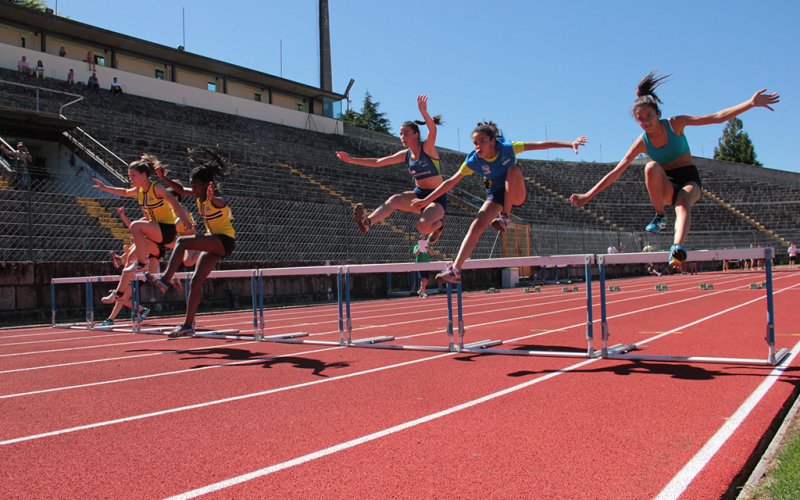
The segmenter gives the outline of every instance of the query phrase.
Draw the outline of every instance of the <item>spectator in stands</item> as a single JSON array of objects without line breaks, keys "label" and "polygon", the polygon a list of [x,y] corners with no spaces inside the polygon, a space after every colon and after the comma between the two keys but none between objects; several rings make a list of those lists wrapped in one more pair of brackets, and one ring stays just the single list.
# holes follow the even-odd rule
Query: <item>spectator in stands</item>
[{"label": "spectator in stands", "polygon": [[643,246],[642,252],[652,252],[656,251],[655,247],[649,244],[647,244],[644,248]]},{"label": "spectator in stands", "polygon": [[74,70],[71,68],[68,73],[67,78],[67,84],[69,87],[73,87],[75,83],[75,77]]},{"label": "spectator in stands", "polygon": [[66,55],[66,51],[64,46],[61,46],[59,50],[59,56],[61,57],[65,57]]},{"label": "spectator in stands", "polygon": [[10,159],[13,160],[15,170],[17,177],[17,187],[24,189],[28,189],[30,182],[30,177],[27,166],[33,161],[32,156],[26,146],[20,141],[16,144],[16,149],[12,149],[8,147],[3,143],[0,143],[0,148],[5,155]]},{"label": "spectator in stands", "polygon": [[140,206],[147,214],[147,220],[140,219],[131,224],[132,243],[136,246],[133,254],[136,260],[123,270],[129,272],[142,272],[148,270],[148,263],[151,256],[158,258],[164,254],[166,246],[175,240],[177,233],[176,226],[191,219],[188,212],[165,187],[149,179],[154,173],[154,168],[160,164],[157,158],[144,153],[140,159],[130,163],[128,172],[130,177],[131,189],[111,187],[94,178],[95,188],[123,197],[137,197]]},{"label": "spectator in stands", "polygon": [[91,76],[89,78],[87,82],[87,86],[89,90],[92,90],[99,91],[100,87],[98,78],[97,77],[96,72],[93,72]]},{"label": "spectator in stands", "polygon": [[[439,240],[444,224],[443,218],[447,207],[447,198],[446,193],[429,200],[424,206],[412,206],[412,200],[428,196],[443,180],[438,154],[435,148],[437,127],[441,122],[441,115],[431,117],[427,110],[428,95],[418,95],[418,108],[425,121],[407,121],[400,127],[400,139],[405,148],[392,155],[380,158],[355,158],[342,151],[336,151],[337,158],[347,163],[369,167],[384,167],[405,162],[408,166],[408,172],[414,177],[415,185],[413,190],[393,195],[367,217],[362,204],[355,205],[354,216],[357,226],[362,233],[368,232],[372,226],[391,215],[396,210],[421,214],[417,223],[417,231],[426,234],[430,234],[428,242],[432,244]],[[426,124],[429,133],[425,141],[421,140],[418,124]]]},{"label": "spectator in stands", "polygon": [[94,62],[94,56],[91,50],[89,51],[88,51],[84,61],[87,62],[88,68],[90,70],[95,71],[96,68]]},{"label": "spectator in stands", "polygon": [[121,84],[117,81],[117,77],[114,77],[112,82],[110,88],[112,94],[122,94],[123,90]]},{"label": "spectator in stands", "polygon": [[413,200],[412,204],[416,206],[425,206],[432,200],[454,188],[465,176],[477,173],[486,179],[487,197],[465,236],[458,254],[452,265],[435,277],[438,282],[458,283],[461,279],[460,268],[473,251],[482,234],[490,224],[500,231],[505,231],[508,224],[512,205],[522,205],[526,196],[525,184],[520,167],[516,164],[516,155],[524,151],[539,150],[554,148],[571,148],[577,153],[579,148],[589,140],[583,135],[572,142],[549,141],[545,142],[511,142],[503,137],[494,122],[480,122],[471,134],[475,150],[467,156],[457,173],[445,181],[424,199]]},{"label": "spectator in stands", "polygon": [[607,253],[610,254],[615,254],[619,253],[619,251],[612,243],[607,249]]},{"label": "spectator in stands", "polygon": [[667,76],[656,76],[655,72],[650,72],[637,86],[636,93],[638,97],[632,108],[632,113],[644,132],[633,144],[617,166],[588,191],[582,194],[573,194],[570,199],[573,204],[580,206],[587,204],[591,199],[618,179],[639,154],[647,153],[652,160],[645,166],[645,182],[656,213],[654,218],[645,228],[648,232],[658,233],[666,228],[665,206],[673,205],[676,215],[673,244],[669,252],[669,265],[678,268],[686,258],[687,251],[683,244],[687,236],[691,222],[691,208],[701,197],[701,181],[697,170],[693,163],[687,139],[684,134],[684,127],[723,123],[744,112],[755,107],[765,107],[771,110],[770,104],[780,102],[778,93],[765,94],[766,89],[759,90],[748,100],[742,103],[709,115],[694,116],[682,115],[662,120],[658,104],[662,102],[654,92]]},{"label": "spectator in stands", "polygon": [[26,74],[26,75],[31,73],[31,69],[29,64],[26,58],[26,56],[22,56],[20,60],[18,62],[18,69],[19,73]]},{"label": "spectator in stands", "polygon": [[797,248],[793,242],[790,242],[790,244],[788,248],[789,264],[789,268],[794,268],[797,264]]},{"label": "spectator in stands", "polygon": [[[413,254],[415,258],[415,263],[425,263],[430,262],[431,256],[428,242],[423,235],[413,249]],[[419,279],[420,285],[419,289],[417,293],[422,298],[428,298],[427,291],[427,286],[429,279],[429,271],[418,271],[417,274]]]},{"label": "spectator in stands", "polygon": [[173,282],[173,277],[181,263],[181,259],[174,257],[189,249],[200,252],[192,279],[187,302],[187,308],[183,323],[167,335],[171,338],[192,335],[194,331],[194,320],[201,299],[203,283],[219,261],[231,255],[235,247],[235,234],[231,209],[215,187],[215,179],[229,175],[229,167],[217,152],[208,148],[193,148],[186,153],[191,168],[189,189],[167,178],[164,168],[158,170],[159,177],[179,194],[195,196],[197,208],[206,228],[206,235],[187,236],[179,238],[165,272],[157,275],[146,273],[147,281],[157,287],[160,293],[165,293]]},{"label": "spectator in stands", "polygon": [[37,65],[35,69],[36,78],[38,79],[39,78],[44,79],[45,77],[45,71],[44,67],[43,62],[42,60],[37,60]]}]

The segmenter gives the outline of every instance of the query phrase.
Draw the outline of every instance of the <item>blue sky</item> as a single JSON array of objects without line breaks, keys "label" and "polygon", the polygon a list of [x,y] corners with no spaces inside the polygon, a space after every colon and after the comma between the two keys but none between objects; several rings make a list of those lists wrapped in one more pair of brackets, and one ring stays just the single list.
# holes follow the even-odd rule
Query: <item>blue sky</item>
[{"label": "blue sky", "polygon": [[[641,131],[630,115],[635,85],[651,68],[673,76],[660,90],[664,116],[709,114],[746,100],[761,87],[779,91],[782,99],[773,112],[758,108],[739,116],[755,145],[759,160],[767,167],[800,172],[800,153],[797,147],[800,79],[800,3],[795,0],[765,1],[720,0],[655,2],[574,0],[570,2],[446,0],[390,2],[375,0],[329,0],[334,90],[342,93],[351,77],[356,81],[351,93],[351,108],[360,109],[365,90],[370,92],[391,121],[393,133],[403,121],[417,117],[416,95],[427,92],[430,112],[444,115],[445,125],[439,132],[438,145],[464,151],[471,147],[470,132],[478,121],[489,118],[498,123],[510,140],[569,140],[587,134],[591,143],[576,156],[567,149],[525,153],[522,158],[617,162]],[[50,0],[47,4],[72,19],[173,47],[183,43],[182,13],[185,8],[185,44],[188,51],[319,86],[317,0],[272,1],[144,0],[109,3],[85,0]],[[693,155],[711,157],[724,125],[686,129]]]}]

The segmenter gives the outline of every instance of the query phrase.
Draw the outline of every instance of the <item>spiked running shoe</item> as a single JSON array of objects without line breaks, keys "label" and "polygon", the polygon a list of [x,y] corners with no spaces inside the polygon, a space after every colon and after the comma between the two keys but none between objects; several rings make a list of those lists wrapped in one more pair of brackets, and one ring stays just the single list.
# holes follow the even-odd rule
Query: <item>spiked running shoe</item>
[{"label": "spiked running shoe", "polygon": [[151,311],[149,307],[143,307],[139,314],[139,319],[140,321],[144,321],[149,315]]},{"label": "spiked running shoe", "polygon": [[153,285],[161,295],[166,294],[170,286],[162,280],[159,276],[152,274],[146,271],[144,274],[146,280],[148,284]]},{"label": "spiked running shoe", "polygon": [[665,214],[656,214],[650,223],[646,226],[645,231],[652,233],[658,233],[666,228],[667,218]]},{"label": "spiked running shoe", "polygon": [[461,282],[461,275],[460,271],[450,265],[446,270],[436,275],[435,278],[438,283],[447,283],[456,284]]},{"label": "spiked running shoe", "polygon": [[369,230],[371,225],[370,221],[366,215],[366,211],[363,206],[363,205],[359,203],[355,206],[354,211],[354,219],[361,233],[367,233]]},{"label": "spiked running shoe", "polygon": [[146,263],[138,262],[135,261],[127,267],[123,269],[123,272],[141,272],[147,269],[147,265]]},{"label": "spiked running shoe", "polygon": [[506,232],[509,222],[508,214],[507,216],[505,213],[500,213],[492,222],[491,224],[493,228],[502,233]]},{"label": "spiked running shoe", "polygon": [[181,337],[191,336],[195,333],[191,326],[184,325],[180,325],[170,332],[167,336],[170,339],[175,339]]},{"label": "spiked running shoe", "polygon": [[687,256],[687,252],[686,248],[679,244],[674,244],[670,249],[670,255],[668,265],[673,268],[680,268],[682,264],[686,261]]},{"label": "spiked running shoe", "polygon": [[113,326],[114,324],[114,320],[109,318],[100,323],[99,326],[104,327],[109,326]]},{"label": "spiked running shoe", "polygon": [[104,304],[111,304],[115,302],[120,300],[124,294],[122,291],[113,290],[109,290],[109,294],[101,298],[101,302]]},{"label": "spiked running shoe", "polygon": [[444,224],[443,220],[441,226],[429,235],[428,240],[427,240],[429,244],[435,244],[440,238],[443,231],[444,225]]},{"label": "spiked running shoe", "polygon": [[427,293],[422,291],[418,291],[418,295],[422,298],[424,299],[428,298],[428,297]]}]

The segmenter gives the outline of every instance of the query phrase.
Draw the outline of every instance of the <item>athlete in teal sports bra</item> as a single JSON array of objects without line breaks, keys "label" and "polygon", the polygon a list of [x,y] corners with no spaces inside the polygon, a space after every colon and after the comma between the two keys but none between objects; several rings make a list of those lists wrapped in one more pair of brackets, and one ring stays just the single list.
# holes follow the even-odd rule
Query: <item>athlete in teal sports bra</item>
[{"label": "athlete in teal sports bra", "polygon": [[653,91],[670,75],[656,76],[653,70],[637,86],[637,99],[632,106],[632,113],[644,132],[633,144],[620,162],[593,187],[584,194],[573,193],[569,201],[578,206],[584,206],[595,196],[618,179],[639,154],[647,153],[651,159],[645,166],[645,181],[656,215],[645,229],[650,232],[657,233],[666,228],[665,206],[673,205],[675,213],[674,243],[670,249],[669,266],[679,268],[686,259],[687,250],[683,245],[691,225],[691,208],[701,197],[701,182],[684,133],[684,127],[723,123],[752,108],[763,107],[773,110],[770,105],[779,102],[780,97],[777,93],[765,94],[766,89],[759,90],[747,101],[708,115],[696,116],[680,115],[662,121],[658,103],[662,102]]}]

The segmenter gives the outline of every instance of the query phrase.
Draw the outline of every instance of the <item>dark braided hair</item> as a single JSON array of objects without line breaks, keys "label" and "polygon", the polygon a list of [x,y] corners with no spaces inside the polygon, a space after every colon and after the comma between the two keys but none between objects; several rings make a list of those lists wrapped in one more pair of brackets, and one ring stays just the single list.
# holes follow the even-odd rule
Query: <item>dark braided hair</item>
[{"label": "dark braided hair", "polygon": [[639,83],[636,88],[636,92],[637,98],[632,107],[631,113],[634,113],[637,108],[644,106],[648,106],[655,110],[658,116],[661,117],[661,112],[657,103],[663,103],[659,97],[655,93],[655,89],[661,85],[670,75],[666,75],[656,76],[655,69],[644,77]]},{"label": "dark braided hair", "polygon": [[227,163],[216,150],[208,147],[197,147],[187,149],[187,162],[191,168],[190,179],[208,183],[218,179],[228,177],[231,173],[229,165]]},{"label": "dark braided hair", "polygon": [[497,124],[489,120],[487,120],[478,123],[472,134],[477,133],[482,133],[486,135],[489,139],[494,140],[499,136],[502,136],[502,132],[498,128]]}]

